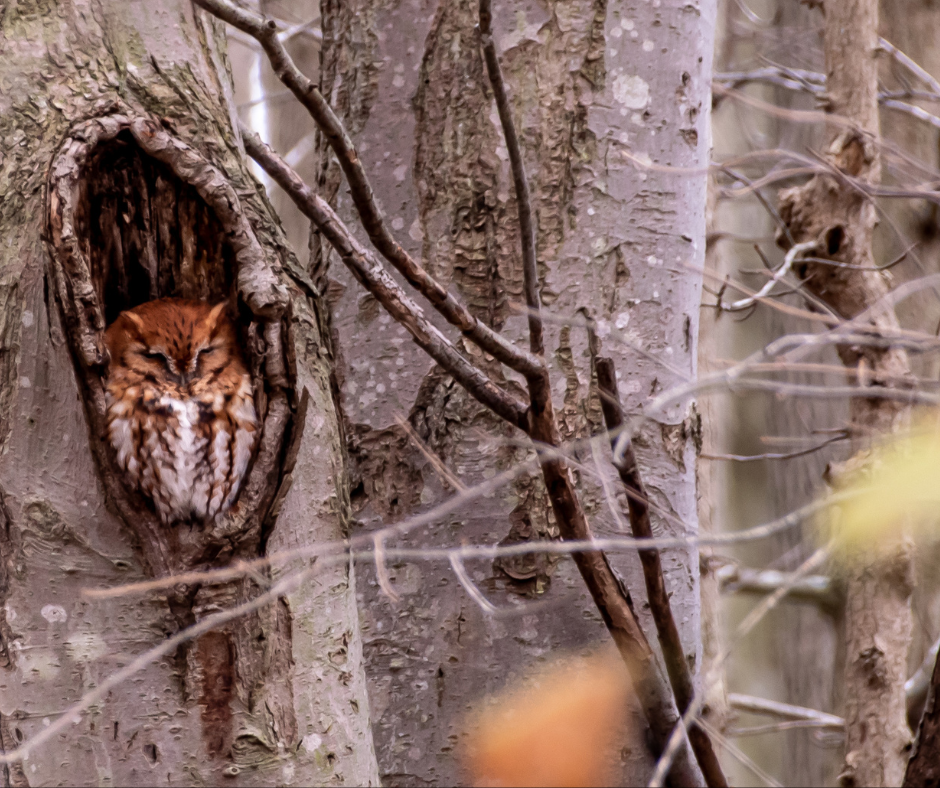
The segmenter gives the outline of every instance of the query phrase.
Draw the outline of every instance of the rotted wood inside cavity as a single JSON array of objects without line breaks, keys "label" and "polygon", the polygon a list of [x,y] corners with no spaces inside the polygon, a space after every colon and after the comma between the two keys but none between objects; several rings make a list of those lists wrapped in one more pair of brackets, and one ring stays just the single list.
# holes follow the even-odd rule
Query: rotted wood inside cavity
[{"label": "rotted wood inside cavity", "polygon": [[75,214],[76,231],[89,264],[92,279],[107,325],[123,310],[160,297],[175,296],[217,302],[231,294],[235,261],[219,220],[191,185],[182,182],[168,167],[142,152],[124,131],[115,140],[97,147],[90,157],[80,182]]},{"label": "rotted wood inside cavity", "polygon": [[[154,120],[117,115],[91,119],[75,127],[51,165],[46,211],[51,264],[50,280],[59,301],[90,428],[92,448],[110,503],[134,535],[148,573],[161,577],[263,555],[262,522],[270,531],[272,502],[282,480],[285,447],[296,428],[295,368],[290,353],[287,292],[281,309],[277,262],[255,237],[252,224],[225,173]],[[255,405],[264,425],[237,503],[209,523],[166,526],[158,520],[149,501],[125,483],[107,435],[103,330],[124,310],[167,295],[230,304],[255,389]],[[220,777],[224,768],[256,763],[258,747],[263,758],[272,758],[281,745],[295,746],[297,728],[292,703],[282,701],[273,660],[291,652],[292,628],[265,608],[241,619],[239,625],[207,634],[184,645],[175,656],[184,703],[199,707],[205,751]],[[255,581],[238,580],[203,588],[198,584],[174,588],[167,598],[172,629],[183,630],[217,611],[249,602],[258,594]],[[144,753],[153,767],[162,757],[155,745]],[[278,731],[268,736],[255,748],[256,730]]]},{"label": "rotted wood inside cavity", "polygon": [[[51,272],[79,379],[93,438],[92,447],[111,501],[125,523],[137,535],[147,569],[160,576],[226,562],[234,556],[253,557],[259,555],[261,523],[266,520],[279,483],[285,436],[290,432],[294,407],[293,372],[284,354],[287,327],[279,304],[288,294],[277,280],[276,264],[258,241],[228,177],[195,149],[152,120],[118,115],[93,118],[76,127],[51,164],[47,206],[48,238],[53,264]],[[107,436],[104,378],[108,366],[101,333],[122,311],[166,295],[227,302],[238,311],[236,323],[254,383],[256,408],[264,422],[259,443],[236,505],[199,528],[166,528],[159,523],[149,501],[125,485]]]}]

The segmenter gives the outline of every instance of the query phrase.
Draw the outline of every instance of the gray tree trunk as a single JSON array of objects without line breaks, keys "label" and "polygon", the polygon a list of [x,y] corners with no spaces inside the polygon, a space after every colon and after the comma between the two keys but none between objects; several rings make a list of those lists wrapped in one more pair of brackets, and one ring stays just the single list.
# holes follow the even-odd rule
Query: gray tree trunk
[{"label": "gray tree trunk", "polygon": [[[194,12],[188,0],[42,2],[17,0],[0,5],[0,374],[0,517],[3,557],[0,691],[0,747],[9,750],[43,730],[89,689],[182,626],[163,595],[94,600],[82,597],[83,588],[112,586],[144,579],[144,562],[130,530],[109,508],[89,444],[89,429],[52,282],[45,280],[52,268],[44,238],[44,193],[48,167],[72,125],[116,110],[168,119],[165,125],[209,159],[228,177],[263,243],[293,265],[273,215],[247,171],[239,141],[232,130],[232,106],[221,27]],[[224,710],[207,714],[207,694],[190,691],[187,665],[205,658],[227,633],[201,640],[197,649],[156,661],[114,690],[73,725],[3,773],[7,785],[78,784],[137,785],[218,784],[246,785],[377,784],[352,578],[345,564],[322,561],[318,575],[277,604],[230,629],[239,644],[220,689]],[[349,513],[344,458],[329,384],[330,356],[320,330],[320,303],[304,295],[284,274],[293,302],[292,332],[298,392],[306,389],[310,398],[291,487],[265,543],[268,553],[342,538]],[[178,238],[179,265],[194,262],[185,238]],[[243,599],[257,593],[247,581],[235,588]],[[209,594],[200,601],[211,612],[213,600]],[[115,237],[126,231],[115,218]]]},{"label": "gray tree trunk", "polygon": [[[583,328],[568,326],[582,308],[600,322],[605,351],[616,358],[627,408],[635,414],[650,395],[680,381],[674,372],[616,342],[609,328],[685,375],[694,376],[704,232],[713,3],[629,3],[612,0],[514,2],[496,4],[496,41],[515,109],[537,214],[541,297],[551,321],[546,339],[562,433],[573,442],[598,433],[602,424]],[[524,302],[516,209],[506,150],[480,51],[476,2],[325,0],[320,4],[323,28],[322,91],[344,118],[397,238],[487,322],[524,342],[525,317],[512,306]],[[553,655],[606,641],[608,635],[572,563],[540,557],[468,565],[469,575],[505,616],[488,616],[465,594],[447,564],[390,562],[388,569],[399,603],[383,595],[371,566],[361,571],[358,587],[380,771],[386,785],[448,784],[464,779],[454,760],[467,710],[486,693]],[[461,484],[471,486],[532,456],[520,435],[497,422],[427,359],[338,265],[328,270],[343,408],[349,436],[357,530],[363,533],[427,508],[454,493],[397,419],[404,418],[426,448],[438,455]],[[413,545],[513,542],[558,535],[541,481],[536,471],[407,538]],[[694,467],[698,425],[694,411],[684,404],[660,422],[640,420],[636,437],[641,464],[655,505],[683,523],[657,520],[661,532],[691,534],[697,531]],[[697,671],[701,660],[697,551],[673,550],[664,554],[667,581],[687,656]],[[586,506],[597,534],[618,532],[595,477],[591,449],[583,440],[572,449]],[[354,212],[336,166],[323,154],[320,188],[353,226]],[[638,782],[648,777],[649,758],[639,741],[624,751],[625,781]],[[643,582],[636,555],[612,557],[642,610]],[[314,236],[312,268],[322,272],[329,254]],[[693,169],[691,174],[634,167],[633,161]],[[494,365],[467,346],[476,361],[496,371]]]}]

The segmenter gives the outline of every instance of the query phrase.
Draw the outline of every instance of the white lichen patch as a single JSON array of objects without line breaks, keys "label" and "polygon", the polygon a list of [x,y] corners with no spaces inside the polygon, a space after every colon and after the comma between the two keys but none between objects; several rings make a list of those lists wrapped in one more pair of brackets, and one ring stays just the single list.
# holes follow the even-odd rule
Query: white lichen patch
[{"label": "white lichen patch", "polygon": [[42,607],[40,613],[44,619],[51,623],[62,623],[68,620],[68,615],[64,608],[58,605],[49,604]]},{"label": "white lichen patch", "polygon": [[314,753],[317,749],[323,745],[323,739],[318,734],[312,733],[304,736],[301,742],[302,747],[309,753]]},{"label": "white lichen patch", "polygon": [[648,83],[639,76],[621,74],[615,78],[612,88],[614,99],[627,108],[637,110],[645,108],[649,102],[650,96],[650,88]]}]

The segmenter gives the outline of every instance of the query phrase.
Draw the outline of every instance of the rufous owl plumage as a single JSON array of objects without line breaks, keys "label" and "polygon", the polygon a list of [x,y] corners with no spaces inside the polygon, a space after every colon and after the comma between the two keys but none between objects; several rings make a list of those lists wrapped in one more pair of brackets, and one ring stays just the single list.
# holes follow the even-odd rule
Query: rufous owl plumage
[{"label": "rufous owl plumage", "polygon": [[251,380],[239,348],[235,326],[225,312],[225,303],[214,305],[194,300],[166,298],[145,303],[120,314],[104,334],[111,361],[106,384],[109,433],[119,466],[126,472],[128,484],[150,498],[163,524],[210,522],[234,503],[245,476],[258,433],[259,424],[252,394]]}]

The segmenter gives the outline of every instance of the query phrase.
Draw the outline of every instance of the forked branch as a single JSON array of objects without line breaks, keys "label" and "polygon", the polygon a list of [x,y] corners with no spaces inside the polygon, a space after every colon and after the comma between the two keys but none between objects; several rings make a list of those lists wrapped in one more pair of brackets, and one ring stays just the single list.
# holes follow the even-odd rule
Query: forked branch
[{"label": "forked branch", "polygon": [[544,365],[537,357],[515,346],[500,334],[478,320],[469,310],[423,269],[393,237],[376,203],[371,186],[355,147],[339,119],[313,82],[302,73],[293,61],[278,35],[276,22],[237,6],[228,0],[193,0],[200,6],[215,16],[256,39],[265,51],[276,75],[307,110],[332,148],[347,180],[353,200],[364,228],[374,246],[438,312],[469,339],[502,363],[524,375],[537,374]]},{"label": "forked branch", "polygon": [[462,355],[456,348],[424,315],[422,310],[399,286],[370,251],[360,245],[328,204],[310,189],[292,168],[244,124],[239,125],[248,153],[278,184],[327,239],[354,276],[379,302],[393,318],[410,332],[415,342],[462,385],[479,402],[513,425],[528,432],[527,408],[525,404],[503,390]]}]

